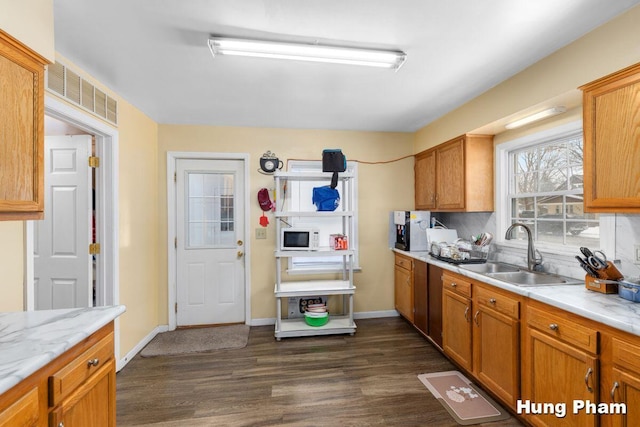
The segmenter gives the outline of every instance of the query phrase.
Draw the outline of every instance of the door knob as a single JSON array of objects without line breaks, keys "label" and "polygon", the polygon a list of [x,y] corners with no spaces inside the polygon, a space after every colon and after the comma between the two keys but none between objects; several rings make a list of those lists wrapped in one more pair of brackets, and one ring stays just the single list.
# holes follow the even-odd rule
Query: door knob
[{"label": "door knob", "polygon": [[237,243],[238,246],[242,246],[243,245],[243,241],[242,240],[238,240]]},{"label": "door knob", "polygon": [[237,253],[237,257],[239,258],[243,256],[244,254],[244,252],[242,251],[238,251]]}]

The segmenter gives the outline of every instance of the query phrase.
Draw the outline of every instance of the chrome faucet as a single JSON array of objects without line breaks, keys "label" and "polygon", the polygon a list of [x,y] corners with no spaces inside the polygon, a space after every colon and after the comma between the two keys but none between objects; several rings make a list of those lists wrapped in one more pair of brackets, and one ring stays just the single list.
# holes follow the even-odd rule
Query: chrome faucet
[{"label": "chrome faucet", "polygon": [[532,234],[530,228],[526,225],[522,223],[513,223],[507,230],[505,235],[505,239],[510,240],[511,238],[511,233],[514,228],[518,226],[524,228],[527,234],[528,247],[527,256],[527,263],[529,271],[542,271],[542,257],[539,251],[536,249],[534,247]]}]

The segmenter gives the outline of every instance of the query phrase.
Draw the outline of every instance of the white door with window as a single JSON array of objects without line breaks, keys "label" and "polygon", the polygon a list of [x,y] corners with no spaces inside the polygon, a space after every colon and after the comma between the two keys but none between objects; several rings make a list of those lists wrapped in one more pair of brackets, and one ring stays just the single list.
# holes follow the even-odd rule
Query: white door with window
[{"label": "white door with window", "polygon": [[176,159],[176,258],[177,266],[176,303],[176,322],[178,326],[236,323],[245,321],[244,210],[244,161],[238,160]]},{"label": "white door with window", "polygon": [[35,221],[34,252],[34,268],[35,306],[36,310],[84,307],[93,305],[93,290],[92,260],[90,255],[92,206],[91,199],[91,178],[88,161],[91,151],[92,137],[88,135],[76,135],[72,136],[49,136],[45,138],[45,151],[44,155],[45,171],[45,209],[44,220]]}]

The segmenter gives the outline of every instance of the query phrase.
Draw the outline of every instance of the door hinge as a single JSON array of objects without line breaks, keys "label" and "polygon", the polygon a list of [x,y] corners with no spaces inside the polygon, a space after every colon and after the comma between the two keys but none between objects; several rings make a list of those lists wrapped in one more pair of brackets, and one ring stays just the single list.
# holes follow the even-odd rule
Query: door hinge
[{"label": "door hinge", "polygon": [[93,243],[89,245],[89,254],[91,255],[95,255],[100,254],[100,244],[98,243]]},{"label": "door hinge", "polygon": [[174,240],[174,246],[177,250],[178,245],[177,241],[177,237],[175,237]]},{"label": "door hinge", "polygon": [[176,314],[178,311],[178,303],[176,302],[174,308]]},{"label": "door hinge", "polygon": [[174,172],[174,182],[177,182],[177,172]]},{"label": "door hinge", "polygon": [[93,156],[92,156],[88,158],[89,166],[89,167],[94,168],[95,168],[99,167],[100,163],[100,161],[99,157]]}]

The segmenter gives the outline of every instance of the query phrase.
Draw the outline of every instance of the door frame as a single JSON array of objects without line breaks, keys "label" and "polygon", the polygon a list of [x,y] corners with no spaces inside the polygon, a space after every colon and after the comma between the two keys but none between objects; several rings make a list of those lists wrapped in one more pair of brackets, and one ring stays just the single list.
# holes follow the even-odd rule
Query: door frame
[{"label": "door frame", "polygon": [[250,276],[251,258],[249,226],[250,213],[249,192],[249,154],[245,153],[192,152],[167,152],[167,231],[168,305],[168,323],[169,330],[175,330],[177,326],[177,318],[175,310],[175,305],[177,301],[177,260],[175,244],[175,238],[177,231],[177,201],[176,194],[177,190],[174,179],[177,161],[190,159],[203,160],[239,160],[243,162],[244,176],[243,201],[245,205],[244,214],[244,244],[245,248],[244,265],[245,315],[245,324],[250,325],[251,317],[251,285]]},{"label": "door frame", "polygon": [[[118,199],[119,177],[118,172],[119,130],[53,97],[46,94],[45,99],[45,114],[74,126],[94,136],[96,140],[96,155],[101,158],[101,163],[96,172],[96,179],[98,190],[96,194],[96,214],[99,219],[97,223],[97,235],[100,239],[101,251],[100,262],[97,263],[96,276],[98,289],[96,305],[101,306],[119,305],[119,236]],[[32,221],[25,221],[24,233],[25,261],[25,278],[24,282],[25,292],[25,309],[32,312],[35,308],[34,273],[34,261],[33,257],[34,243],[34,225]],[[119,319],[115,319],[115,354],[119,358]]]}]

